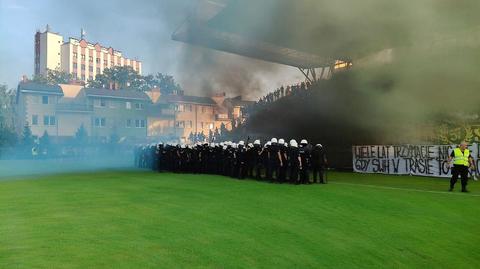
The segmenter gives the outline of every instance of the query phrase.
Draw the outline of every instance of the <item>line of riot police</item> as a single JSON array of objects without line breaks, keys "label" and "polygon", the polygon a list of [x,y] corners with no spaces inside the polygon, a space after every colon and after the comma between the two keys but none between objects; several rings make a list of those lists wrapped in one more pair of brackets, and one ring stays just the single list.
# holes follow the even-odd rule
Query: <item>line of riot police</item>
[{"label": "line of riot police", "polygon": [[135,147],[135,165],[140,168],[147,168],[161,172],[166,171],[179,173],[210,174],[222,175],[240,179],[250,178],[275,183],[308,184],[313,183],[326,183],[325,173],[327,162],[325,150],[321,144],[311,145],[304,138],[299,144],[293,139],[287,143],[282,139],[273,138],[262,146],[261,141],[256,139],[253,143],[246,143],[242,141],[235,143],[228,141],[220,143],[198,143],[194,145],[151,144],[152,145],[139,146]]}]

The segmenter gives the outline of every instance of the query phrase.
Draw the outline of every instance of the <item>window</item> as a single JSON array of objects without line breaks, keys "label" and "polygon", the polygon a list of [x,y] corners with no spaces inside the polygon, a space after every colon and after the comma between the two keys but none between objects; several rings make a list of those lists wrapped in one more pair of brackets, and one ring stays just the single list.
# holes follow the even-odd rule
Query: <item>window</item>
[{"label": "window", "polygon": [[85,69],[85,64],[82,64],[81,66],[81,70],[84,71]]},{"label": "window", "polygon": [[73,52],[73,57],[74,59],[78,58],[78,56],[77,52]]},{"label": "window", "polygon": [[100,107],[106,107],[106,100],[102,99],[100,99]]},{"label": "window", "polygon": [[131,119],[127,119],[126,122],[126,127],[129,128],[132,126],[132,120]]},{"label": "window", "polygon": [[104,118],[95,118],[94,121],[94,126],[97,127],[105,127],[106,125],[106,119]]},{"label": "window", "polygon": [[54,126],[56,124],[56,120],[55,116],[53,116],[45,115],[43,118],[43,124],[46,126]]},{"label": "window", "polygon": [[96,68],[96,73],[99,74],[100,72],[100,68]]},{"label": "window", "polygon": [[81,60],[85,60],[85,54],[81,54]]},{"label": "window", "polygon": [[38,115],[32,115],[32,125],[38,125]]},{"label": "window", "polygon": [[72,75],[74,79],[78,79],[78,74],[75,72],[73,72]]},{"label": "window", "polygon": [[103,63],[104,65],[104,67],[106,67],[108,63],[107,59],[106,61],[105,59]]},{"label": "window", "polygon": [[86,77],[83,73],[81,76],[81,80],[85,80],[86,78]]},{"label": "window", "polygon": [[135,122],[135,126],[136,128],[140,128],[140,120],[136,119]]},{"label": "window", "polygon": [[93,56],[89,56],[89,62],[93,62]]},{"label": "window", "polygon": [[73,63],[73,69],[77,69],[77,65],[78,67],[77,63]]},{"label": "window", "polygon": [[99,64],[100,62],[100,58],[96,58],[96,63]]},{"label": "window", "polygon": [[146,126],[146,121],[145,120],[141,120],[140,122],[141,128],[145,128]]},{"label": "window", "polygon": [[184,128],[185,126],[185,122],[183,121],[178,121],[175,123],[176,127]]},{"label": "window", "polygon": [[89,66],[89,72],[93,72],[93,66]]},{"label": "window", "polygon": [[130,111],[131,107],[131,102],[126,102],[126,109],[129,109]]},{"label": "window", "polygon": [[42,104],[49,104],[49,100],[48,96],[42,96]]},{"label": "window", "polygon": [[143,110],[144,108],[144,104],[142,103],[135,103],[135,109],[139,110]]},{"label": "window", "polygon": [[184,105],[178,105],[175,107],[178,112],[183,112],[185,110]]}]

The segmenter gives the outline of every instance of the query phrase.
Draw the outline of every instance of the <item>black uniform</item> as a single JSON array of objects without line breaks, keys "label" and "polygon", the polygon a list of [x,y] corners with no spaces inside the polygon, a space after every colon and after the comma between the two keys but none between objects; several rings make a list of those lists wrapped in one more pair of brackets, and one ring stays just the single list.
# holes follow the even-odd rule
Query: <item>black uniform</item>
[{"label": "black uniform", "polygon": [[325,183],[324,178],[324,171],[326,164],[326,154],[324,148],[319,146],[315,146],[312,151],[312,163],[313,179],[314,183]]},{"label": "black uniform", "polygon": [[302,184],[306,184],[310,183],[309,176],[310,160],[311,160],[310,156],[310,152],[307,145],[304,145],[299,148],[299,154],[301,159],[300,174],[300,183]]}]

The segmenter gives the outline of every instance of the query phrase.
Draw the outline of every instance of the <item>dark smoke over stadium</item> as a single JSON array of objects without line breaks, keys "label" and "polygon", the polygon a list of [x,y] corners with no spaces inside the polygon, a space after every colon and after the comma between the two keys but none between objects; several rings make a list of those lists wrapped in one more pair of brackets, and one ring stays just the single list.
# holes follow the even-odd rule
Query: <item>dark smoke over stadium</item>
[{"label": "dark smoke over stadium", "polygon": [[415,268],[477,268],[480,261],[479,243],[480,153],[480,0],[102,0],[63,1],[59,0],[0,0],[0,268]]}]

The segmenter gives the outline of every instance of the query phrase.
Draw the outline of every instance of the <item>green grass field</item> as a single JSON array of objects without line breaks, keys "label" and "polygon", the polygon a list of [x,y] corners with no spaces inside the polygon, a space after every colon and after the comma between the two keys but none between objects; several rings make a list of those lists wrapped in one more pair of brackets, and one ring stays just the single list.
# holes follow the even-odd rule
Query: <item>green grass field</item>
[{"label": "green grass field", "polygon": [[446,192],[448,181],[440,179],[335,173],[329,174],[330,184],[301,186],[271,184],[253,181],[239,181],[219,176],[168,174],[138,171],[66,174],[0,181],[0,268],[296,268],[480,268],[480,184],[471,181],[469,194],[459,193],[460,185],[453,194]]}]

